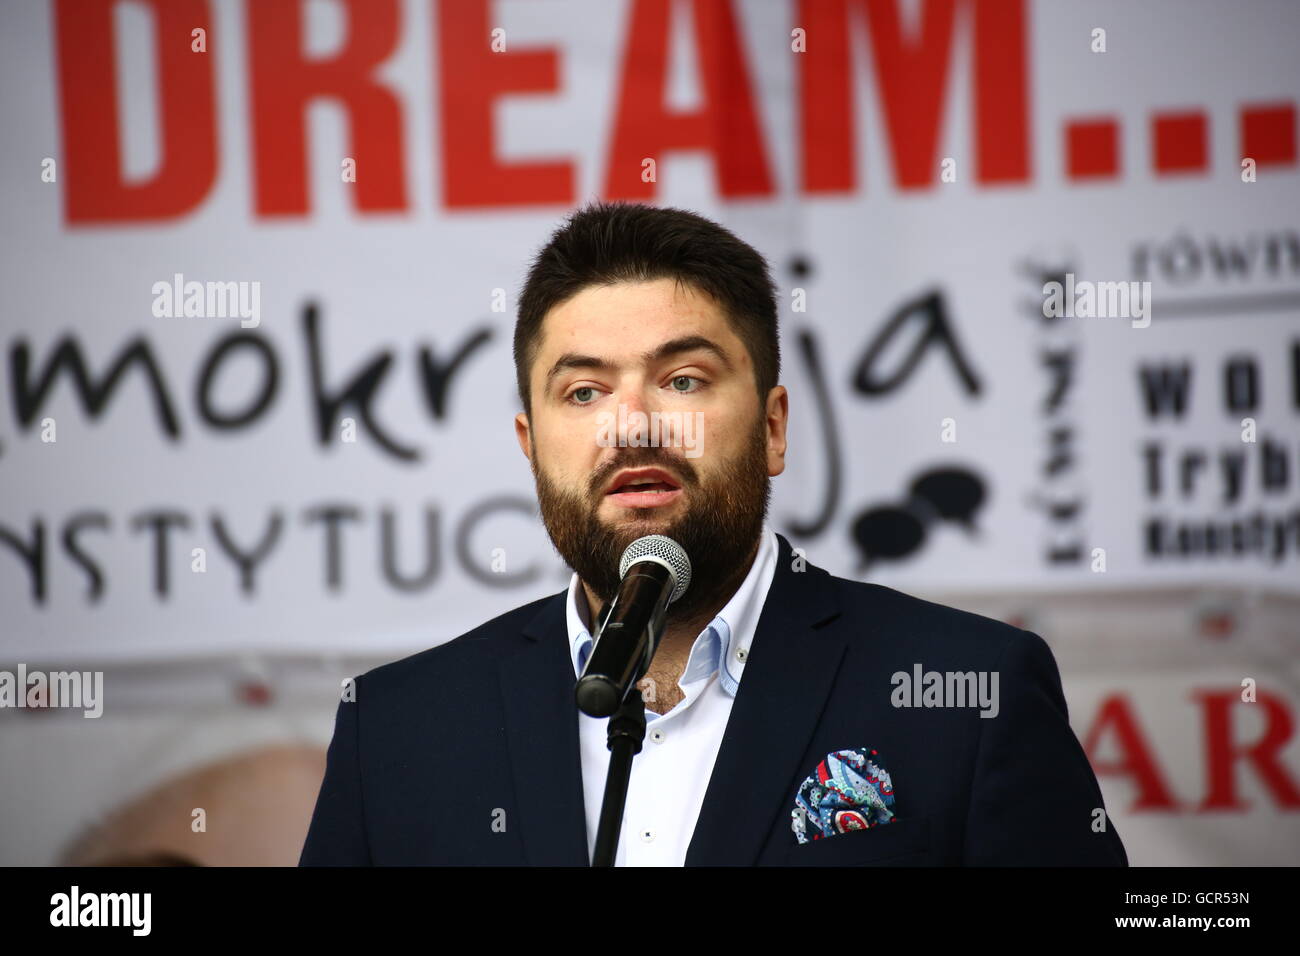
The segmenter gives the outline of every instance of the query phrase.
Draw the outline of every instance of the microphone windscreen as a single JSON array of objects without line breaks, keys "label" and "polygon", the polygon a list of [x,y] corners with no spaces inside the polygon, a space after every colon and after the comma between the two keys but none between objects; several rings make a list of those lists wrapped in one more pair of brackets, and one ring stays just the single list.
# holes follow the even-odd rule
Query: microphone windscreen
[{"label": "microphone windscreen", "polygon": [[638,561],[653,560],[665,566],[672,576],[674,587],[669,597],[669,604],[680,598],[688,588],[691,578],[691,565],[685,550],[675,540],[663,535],[646,535],[634,541],[626,548],[620,561],[619,574],[620,578],[624,577],[631,566]]}]

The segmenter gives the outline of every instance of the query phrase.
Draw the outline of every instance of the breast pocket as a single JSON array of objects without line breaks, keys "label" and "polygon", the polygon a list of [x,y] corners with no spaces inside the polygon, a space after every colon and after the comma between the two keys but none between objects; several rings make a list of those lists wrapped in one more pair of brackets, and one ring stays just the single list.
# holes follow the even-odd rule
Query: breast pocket
[{"label": "breast pocket", "polygon": [[931,846],[930,817],[900,819],[868,829],[837,834],[804,844],[797,843],[789,848],[784,864],[790,866],[911,866],[924,865]]}]

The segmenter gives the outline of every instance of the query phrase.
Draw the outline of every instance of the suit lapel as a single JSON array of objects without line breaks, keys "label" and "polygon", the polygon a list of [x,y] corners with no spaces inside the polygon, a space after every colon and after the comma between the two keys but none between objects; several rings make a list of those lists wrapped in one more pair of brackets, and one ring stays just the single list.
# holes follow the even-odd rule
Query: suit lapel
[{"label": "suit lapel", "polygon": [[536,866],[589,865],[578,731],[578,712],[574,696],[575,680],[565,626],[565,592],[550,599],[525,629],[521,650],[502,661],[500,674],[506,720],[506,731],[521,833],[528,864]]},{"label": "suit lapel", "polygon": [[801,572],[792,568],[792,550],[787,540],[778,534],[778,564],[763,609],[685,861],[686,865],[754,865],[778,814],[786,814],[793,805],[798,777],[808,771],[801,764],[844,653],[846,639],[841,629],[816,628],[839,613],[838,604],[827,572],[807,564]]}]

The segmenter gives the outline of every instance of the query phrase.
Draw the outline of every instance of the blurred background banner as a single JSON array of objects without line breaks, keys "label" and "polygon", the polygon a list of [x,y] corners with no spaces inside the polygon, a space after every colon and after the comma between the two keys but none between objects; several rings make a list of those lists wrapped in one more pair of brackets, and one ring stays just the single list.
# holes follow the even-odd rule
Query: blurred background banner
[{"label": "blurred background banner", "polygon": [[[339,676],[443,642],[510,608],[561,589],[569,577],[539,523],[531,474],[515,440],[511,339],[518,291],[531,256],[574,205],[598,197],[686,207],[722,222],[767,256],[780,290],[783,358],[792,416],[787,473],[773,481],[772,525],[819,566],[1032,626],[1054,644],[1072,713],[1135,863],[1294,862],[1300,858],[1300,623],[1300,185],[1296,139],[1300,6],[1290,2],[1031,3],[1026,0],[695,2],[22,0],[0,6],[4,306],[0,318],[0,665],[107,670],[104,719],[0,710],[2,774],[0,862],[48,862],[86,820],[174,775],[258,745],[327,743]],[[178,836],[128,846],[205,855]]]}]

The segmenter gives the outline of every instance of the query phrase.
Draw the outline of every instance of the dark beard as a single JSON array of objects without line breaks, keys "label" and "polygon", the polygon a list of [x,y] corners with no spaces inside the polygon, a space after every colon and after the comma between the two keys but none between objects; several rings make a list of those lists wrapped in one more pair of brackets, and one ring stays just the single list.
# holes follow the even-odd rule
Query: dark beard
[{"label": "dark beard", "polygon": [[[620,582],[618,564],[627,545],[647,534],[664,534],[682,546],[691,560],[692,574],[689,590],[668,608],[667,620],[688,622],[721,608],[745,578],[762,530],[770,495],[764,419],[761,415],[740,458],[730,462],[705,486],[688,459],[673,456],[661,447],[624,447],[617,458],[600,466],[591,475],[585,495],[572,494],[555,486],[536,466],[537,450],[534,446],[533,469],[541,514],[549,535],[559,554],[606,606],[614,596]],[[602,525],[596,513],[607,485],[620,469],[660,466],[681,479],[689,510],[665,527],[652,509],[629,509],[633,517],[617,529]],[[597,609],[592,609],[594,627]]]}]

